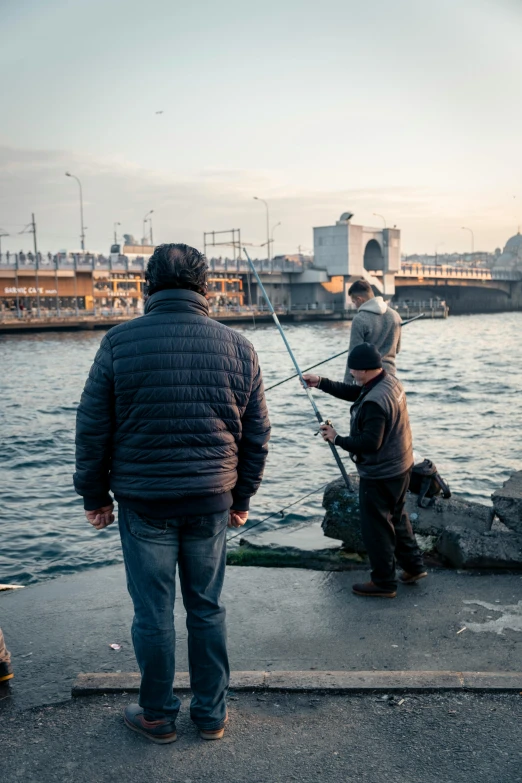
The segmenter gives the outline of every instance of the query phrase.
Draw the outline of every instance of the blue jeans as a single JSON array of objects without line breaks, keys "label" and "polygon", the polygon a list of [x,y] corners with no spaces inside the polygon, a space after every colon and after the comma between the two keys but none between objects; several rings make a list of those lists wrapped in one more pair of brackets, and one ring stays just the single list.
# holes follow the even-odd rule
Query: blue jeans
[{"label": "blue jeans", "polygon": [[139,702],[148,720],[170,717],[175,721],[181,702],[173,693],[175,666],[175,643],[174,614],[176,563],[178,563],[182,596],[187,615],[189,673],[193,696],[190,709],[192,718],[199,728],[211,730],[222,727],[226,714],[226,695],[229,683],[229,667],[226,644],[225,610],[220,601],[226,562],[226,531],[229,511],[198,517],[179,517],[166,520],[148,519],[119,504],[119,523],[128,587],[134,606],[132,637],[136,658],[142,675]]}]

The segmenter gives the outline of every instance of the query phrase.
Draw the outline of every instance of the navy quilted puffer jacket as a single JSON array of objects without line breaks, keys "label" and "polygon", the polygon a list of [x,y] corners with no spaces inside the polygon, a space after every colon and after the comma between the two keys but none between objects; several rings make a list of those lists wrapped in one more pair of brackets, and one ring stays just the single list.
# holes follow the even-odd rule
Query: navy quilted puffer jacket
[{"label": "navy quilted puffer jacket", "polygon": [[145,315],[111,329],[103,338],[88,377],[77,413],[75,490],[84,497],[85,508],[93,510],[111,502],[110,488],[119,502],[154,517],[210,513],[232,507],[238,510],[248,510],[249,499],[259,488],[266,459],[270,428],[258,358],[251,343],[241,334],[209,318],[206,298],[190,290],[162,290],[147,299]]}]

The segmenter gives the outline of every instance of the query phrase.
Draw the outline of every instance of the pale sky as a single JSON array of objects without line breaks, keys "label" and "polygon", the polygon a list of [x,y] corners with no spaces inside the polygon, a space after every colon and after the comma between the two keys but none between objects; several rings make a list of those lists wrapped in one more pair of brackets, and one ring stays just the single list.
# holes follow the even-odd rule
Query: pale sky
[{"label": "pale sky", "polygon": [[67,169],[82,179],[88,249],[108,251],[115,222],[140,239],[144,214],[154,208],[154,240],[202,245],[203,231],[241,228],[243,240],[258,245],[266,240],[264,207],[254,196],[268,200],[271,225],[282,222],[275,232],[275,254],[312,248],[312,226],[333,224],[344,210],[354,212],[354,223],[380,225],[379,213],[402,230],[402,252],[469,251],[470,235],[462,226],[474,229],[476,249],[491,250],[504,244],[522,222],[522,70],[521,66],[522,0],[263,0],[197,0],[30,0],[0,0],[2,94],[0,132],[0,228],[13,235],[2,239],[2,249],[29,249],[29,237],[15,235],[35,212],[41,251],[79,248],[79,205],[77,184],[63,175]]}]

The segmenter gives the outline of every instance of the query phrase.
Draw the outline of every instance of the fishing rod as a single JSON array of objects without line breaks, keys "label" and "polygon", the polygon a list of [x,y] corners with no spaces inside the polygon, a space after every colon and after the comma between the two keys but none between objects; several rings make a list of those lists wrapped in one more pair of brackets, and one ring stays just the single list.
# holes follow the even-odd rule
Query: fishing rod
[{"label": "fishing rod", "polygon": [[[244,249],[245,255],[268,306],[275,324],[279,331],[293,363],[300,381],[308,397],[318,421],[321,425],[325,423],[313,398],[312,394],[305,381],[297,361],[287,340],[286,336],[264,287],[251,259],[246,249]],[[345,468],[334,444],[329,441],[327,442],[335,459],[339,469],[347,487],[351,489],[349,478]]]},{"label": "fishing rod", "polygon": [[[334,355],[303,370],[303,372],[307,372],[319,366],[343,355],[349,352],[350,349],[346,349]],[[287,382],[288,381],[298,377],[298,374],[296,373],[266,388],[265,391],[266,392],[275,388]],[[414,317],[405,321],[401,322],[401,327],[419,319],[424,317],[426,313],[422,313]]]}]

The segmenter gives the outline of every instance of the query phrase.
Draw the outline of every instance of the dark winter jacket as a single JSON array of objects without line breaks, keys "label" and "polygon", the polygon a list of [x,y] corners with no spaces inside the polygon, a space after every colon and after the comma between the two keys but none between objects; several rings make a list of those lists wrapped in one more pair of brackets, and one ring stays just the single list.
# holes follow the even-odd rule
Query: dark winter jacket
[{"label": "dark winter jacket", "polygon": [[84,497],[85,508],[93,510],[111,502],[110,488],[119,502],[152,517],[213,513],[232,507],[240,511],[248,509],[249,499],[259,488],[266,459],[270,428],[258,358],[251,343],[239,333],[209,318],[206,298],[188,290],[163,290],[152,295],[145,305],[145,315],[111,329],[103,339],[89,374],[77,413],[75,490]]},{"label": "dark winter jacket", "polygon": [[387,479],[397,477],[411,469],[413,462],[412,438],[404,390],[397,378],[384,371],[364,387],[336,382],[321,377],[319,388],[329,394],[354,403],[350,410],[350,435],[346,437],[338,435],[335,440],[335,444],[350,452],[355,462],[359,475],[364,478]]}]

